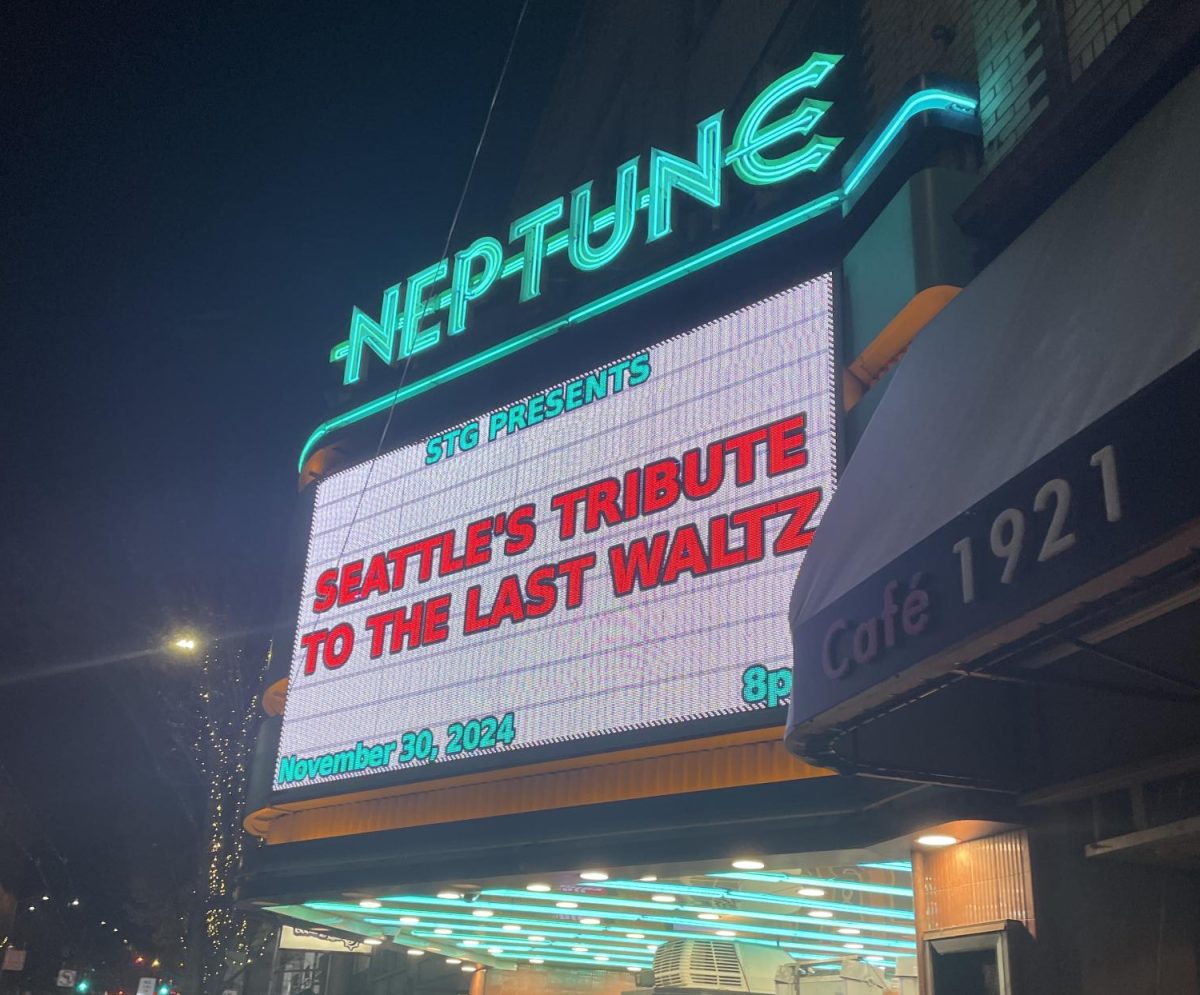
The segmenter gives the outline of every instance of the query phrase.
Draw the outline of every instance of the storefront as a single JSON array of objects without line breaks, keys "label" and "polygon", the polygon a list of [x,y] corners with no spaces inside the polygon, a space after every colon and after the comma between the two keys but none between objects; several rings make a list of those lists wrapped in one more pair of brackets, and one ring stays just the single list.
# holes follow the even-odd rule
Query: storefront
[{"label": "storefront", "polygon": [[1200,193],[1188,174],[1197,151],[1200,75],[1190,74],[928,325],[903,362],[845,472],[800,574],[791,605],[796,667],[787,742],[798,755],[842,772],[910,783],[966,786],[1015,799],[1023,830],[954,846],[916,861],[918,941],[929,995],[979,991],[1196,992],[1198,981],[1197,857],[1200,853],[1200,613],[1200,453],[1198,243]]}]

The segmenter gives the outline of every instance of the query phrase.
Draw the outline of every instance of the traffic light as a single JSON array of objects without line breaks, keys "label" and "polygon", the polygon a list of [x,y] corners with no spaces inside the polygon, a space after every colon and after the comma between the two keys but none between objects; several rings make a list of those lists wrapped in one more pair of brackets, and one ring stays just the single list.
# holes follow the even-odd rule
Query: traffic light
[{"label": "traffic light", "polygon": [[170,986],[165,983],[158,985],[157,991],[157,995],[169,995],[170,991]]},{"label": "traffic light", "polygon": [[91,983],[89,979],[85,978],[80,978],[75,986],[75,991],[81,995],[87,995],[91,988]]}]

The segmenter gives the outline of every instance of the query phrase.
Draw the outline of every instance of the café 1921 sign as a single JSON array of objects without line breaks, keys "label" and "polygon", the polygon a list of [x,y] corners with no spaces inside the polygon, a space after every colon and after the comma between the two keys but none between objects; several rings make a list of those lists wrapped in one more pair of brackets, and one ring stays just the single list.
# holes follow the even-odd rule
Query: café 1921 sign
[{"label": "caf\u00e9 1921 sign", "polygon": [[[450,338],[471,334],[472,306],[508,281],[523,304],[541,296],[543,268],[551,258],[565,254],[570,266],[583,277],[607,267],[636,244],[635,231],[644,215],[645,244],[670,238],[678,194],[718,211],[723,207],[725,173],[752,187],[777,185],[825,166],[843,139],[815,131],[832,103],[806,95],[821,84],[840,62],[842,56],[815,52],[801,65],[773,81],[758,94],[731,128],[722,110],[697,123],[695,160],[655,148],[616,167],[613,205],[596,208],[591,180],[511,221],[506,241],[483,235],[450,257],[432,263],[384,291],[375,317],[356,307],[352,311],[347,338],[332,347],[329,362],[342,365],[342,382],[349,387],[362,383],[371,356],[391,366],[436,349]],[[471,355],[332,418],[311,433],[300,455],[300,466],[324,437],[595,317],[842,206],[861,187],[912,118],[928,112],[947,112],[960,126],[973,126],[978,100],[964,92],[934,86],[912,94],[851,161],[853,165],[839,186],[691,255]]]},{"label": "caf\u00e9 1921 sign", "polygon": [[1196,354],[1078,433],[832,604],[793,628],[794,665],[791,728],[799,727],[886,681],[924,663],[922,677],[930,677],[970,660],[956,649],[1118,567],[1200,518],[1200,463],[1195,440],[1200,437],[1200,407],[1195,403],[1194,380],[1200,373],[1200,354]]}]

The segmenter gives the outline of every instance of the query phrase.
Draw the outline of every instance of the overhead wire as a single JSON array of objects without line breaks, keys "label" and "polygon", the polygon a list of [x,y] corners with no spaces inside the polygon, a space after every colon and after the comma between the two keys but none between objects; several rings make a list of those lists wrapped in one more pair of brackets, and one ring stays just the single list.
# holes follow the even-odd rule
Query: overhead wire
[{"label": "overhead wire", "polygon": [[[513,54],[523,21],[530,1],[524,0],[515,22],[506,53],[492,93],[480,132],[448,230],[441,258],[446,258],[456,230],[471,182]],[[338,557],[339,561],[344,555],[351,534],[360,512],[365,493],[369,486],[376,462],[384,446],[400,395],[406,383],[412,357],[411,352],[405,359],[398,382],[387,409],[387,415],[374,453],[359,491],[354,510],[348,523]],[[431,304],[427,302],[418,320],[423,319],[429,312]]]}]

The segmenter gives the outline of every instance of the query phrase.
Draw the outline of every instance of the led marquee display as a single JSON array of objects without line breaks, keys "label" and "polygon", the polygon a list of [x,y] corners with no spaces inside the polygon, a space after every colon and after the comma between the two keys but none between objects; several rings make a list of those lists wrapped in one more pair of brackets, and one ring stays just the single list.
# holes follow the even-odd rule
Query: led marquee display
[{"label": "led marquee display", "polygon": [[787,608],[792,582],[834,485],[835,439],[831,277],[823,276],[640,352],[329,477],[317,489],[275,779],[276,790],[404,770],[419,778],[549,755],[581,754],[714,728],[761,725],[764,709],[785,703],[792,687]]}]

